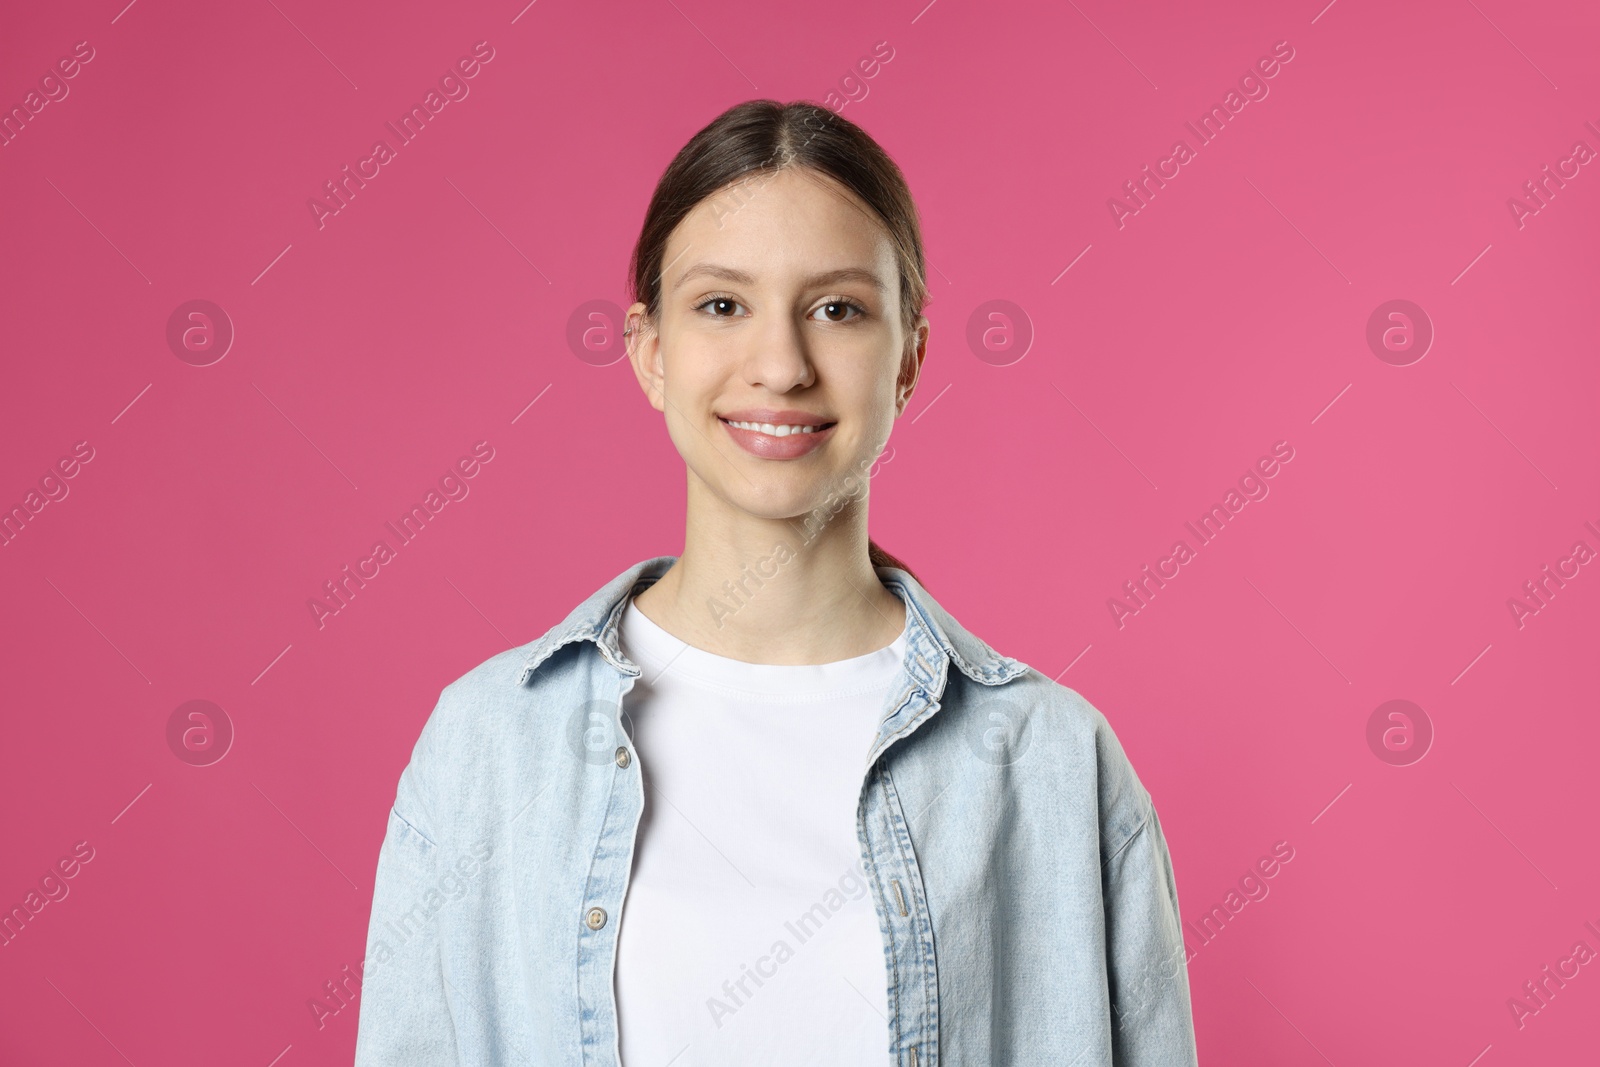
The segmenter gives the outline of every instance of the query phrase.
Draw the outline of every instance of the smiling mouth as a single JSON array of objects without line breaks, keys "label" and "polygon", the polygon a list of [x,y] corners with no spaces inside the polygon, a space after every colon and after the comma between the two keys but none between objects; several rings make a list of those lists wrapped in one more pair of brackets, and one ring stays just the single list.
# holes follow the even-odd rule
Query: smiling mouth
[{"label": "smiling mouth", "polygon": [[757,432],[776,437],[784,437],[799,434],[810,434],[831,428],[836,422],[826,422],[816,425],[801,425],[762,423],[726,419],[719,416],[719,420],[732,427],[748,431]]}]

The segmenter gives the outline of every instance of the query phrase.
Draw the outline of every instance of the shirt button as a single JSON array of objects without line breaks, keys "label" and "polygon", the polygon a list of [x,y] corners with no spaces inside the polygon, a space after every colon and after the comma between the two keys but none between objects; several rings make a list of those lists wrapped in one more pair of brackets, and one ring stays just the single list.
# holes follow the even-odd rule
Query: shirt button
[{"label": "shirt button", "polygon": [[592,930],[599,930],[604,926],[607,920],[607,914],[603,909],[596,907],[589,910],[586,917],[586,924]]},{"label": "shirt button", "polygon": [[631,757],[626,747],[618,747],[615,754],[615,761],[618,767],[625,769],[631,764]]}]

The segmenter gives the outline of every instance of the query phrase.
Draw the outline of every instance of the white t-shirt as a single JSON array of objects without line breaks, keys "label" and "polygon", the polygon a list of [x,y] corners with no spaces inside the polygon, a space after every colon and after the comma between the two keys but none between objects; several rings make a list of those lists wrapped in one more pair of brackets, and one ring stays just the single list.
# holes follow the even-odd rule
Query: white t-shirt
[{"label": "white t-shirt", "polygon": [[889,646],[866,655],[819,665],[770,665],[741,662],[687,645],[651,621],[630,601],[620,621],[621,650],[643,670],[621,707],[644,775],[645,797],[619,932],[615,977],[623,1067],[878,1067],[890,1063],[885,948],[860,855],[855,816],[868,753],[906,647],[905,631]]}]

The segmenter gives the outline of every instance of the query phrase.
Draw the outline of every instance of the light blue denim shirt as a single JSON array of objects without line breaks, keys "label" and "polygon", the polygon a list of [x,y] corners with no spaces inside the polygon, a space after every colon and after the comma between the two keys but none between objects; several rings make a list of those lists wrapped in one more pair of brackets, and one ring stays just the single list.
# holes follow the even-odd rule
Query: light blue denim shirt
[{"label": "light blue denim shirt", "polygon": [[[1175,877],[1156,810],[1105,718],[1079,694],[993,649],[961,627],[907,571],[880,566],[877,576],[907,604],[906,651],[871,748],[864,754],[856,830],[883,941],[889,1009],[882,1063],[903,1067],[1193,1066],[1196,1054]],[[616,943],[644,795],[641,760],[618,717],[623,697],[641,672],[618,648],[618,620],[630,596],[657,580],[677,558],[661,556],[630,566],[533,643],[495,655],[444,688],[401,776],[380,854],[360,994],[357,1067],[420,1065],[618,1065],[620,1060],[614,985]]]}]

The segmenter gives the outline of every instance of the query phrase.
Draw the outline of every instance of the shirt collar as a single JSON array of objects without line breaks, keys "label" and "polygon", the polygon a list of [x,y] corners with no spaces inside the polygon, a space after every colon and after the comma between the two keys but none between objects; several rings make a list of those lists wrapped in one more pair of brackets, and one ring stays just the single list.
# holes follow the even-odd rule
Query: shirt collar
[{"label": "shirt collar", "polygon": [[[875,567],[880,580],[907,604],[907,645],[905,659],[906,672],[937,699],[942,691],[948,662],[970,678],[984,685],[999,685],[1027,671],[1026,664],[1001,655],[954,620],[909,572],[896,567]],[[630,597],[661,577],[678,558],[667,555],[641,561],[623,571],[573,609],[565,619],[531,644],[518,680],[526,686],[538,667],[557,650],[573,641],[593,640],[603,658],[623,674],[636,675],[640,670],[623,656],[618,645],[619,619]]]}]

